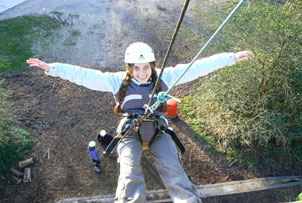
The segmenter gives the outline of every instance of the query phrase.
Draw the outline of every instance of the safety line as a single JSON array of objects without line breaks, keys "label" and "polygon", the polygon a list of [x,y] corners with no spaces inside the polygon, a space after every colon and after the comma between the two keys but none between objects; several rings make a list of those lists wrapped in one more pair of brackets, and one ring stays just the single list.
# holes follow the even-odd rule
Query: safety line
[{"label": "safety line", "polygon": [[[154,87],[152,94],[148,103],[148,107],[150,107],[154,97],[154,95],[158,86],[160,83],[160,79],[162,75],[164,69],[170,52],[173,44],[175,40],[177,34],[183,19],[186,11],[189,4],[190,0],[186,0],[185,2],[179,18],[175,29],[169,45],[168,49],[164,58],[163,63],[161,67],[161,70]],[[147,115],[149,108],[147,108],[145,112]]]},{"label": "safety line", "polygon": [[[166,98],[168,97],[168,94],[171,90],[192,65],[196,60],[204,51],[208,46],[210,42],[211,42],[227,23],[234,14],[238,11],[241,6],[246,0],[241,0],[238,5],[237,5],[226,19],[208,41],[200,51],[194,58],[189,65],[178,78],[173,84],[167,91],[163,93]],[[151,98],[147,107],[146,106],[146,110],[145,114],[141,115],[141,118],[131,123],[130,127],[126,132],[121,138],[118,143],[120,143],[127,135],[130,131],[134,129],[138,130],[139,125],[148,117],[152,114],[153,114],[154,110],[159,106],[161,102],[157,99],[157,101],[150,107],[154,93],[156,88],[154,88]],[[176,34],[180,25],[178,22],[177,26],[177,30],[173,35],[173,37],[170,43],[168,51],[165,58],[164,63],[166,63],[167,57],[169,54],[172,45],[174,41],[174,34],[176,37]],[[164,64],[163,64],[160,76],[158,78],[156,84],[158,84],[162,73],[164,68]],[[181,21],[184,15],[184,12],[182,12],[182,14],[180,18]],[[185,0],[187,4],[190,0]],[[187,5],[185,4],[183,11]]]},{"label": "safety line", "polygon": [[178,78],[169,89],[165,92],[165,96],[169,95],[168,94],[172,89],[179,81],[188,70],[193,64],[197,59],[205,50],[209,45],[221,31],[223,28],[229,21],[240,8],[244,3],[247,0],[241,0],[238,4],[229,15],[216,31],[211,37],[208,41],[199,52],[193,59],[188,66]]}]

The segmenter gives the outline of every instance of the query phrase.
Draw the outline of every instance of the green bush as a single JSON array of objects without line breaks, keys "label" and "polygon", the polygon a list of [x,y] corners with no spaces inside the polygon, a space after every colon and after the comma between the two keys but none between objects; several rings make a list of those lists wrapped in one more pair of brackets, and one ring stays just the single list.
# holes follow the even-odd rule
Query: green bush
[{"label": "green bush", "polygon": [[[20,16],[22,17],[13,18],[0,21],[0,76],[7,73],[18,72],[28,70],[28,66],[25,61],[34,55],[32,51],[33,44],[38,42],[39,46],[48,46],[56,36],[52,36],[54,31],[60,28],[62,23],[49,16]],[[19,127],[10,113],[10,106],[6,101],[6,92],[0,87],[0,173],[5,171],[15,164],[18,161],[24,158],[31,145],[31,138],[28,132]],[[78,33],[71,32],[72,36],[78,36]],[[60,15],[60,13],[53,13],[56,15]]]},{"label": "green bush", "polygon": [[31,138],[29,133],[17,126],[15,122],[13,121],[12,116],[8,113],[9,105],[5,100],[7,96],[2,88],[0,88],[0,173],[6,171],[11,167],[18,161],[24,158],[25,155],[28,151],[31,145]]},{"label": "green bush", "polygon": [[210,78],[197,84],[191,98],[185,100],[183,107],[194,109],[195,115],[189,115],[189,122],[196,127],[201,126],[206,132],[211,134],[221,150],[227,152],[236,159],[243,158],[247,152],[275,155],[279,157],[286,155],[289,160],[302,163],[302,57],[302,6],[300,1],[294,1],[290,3],[276,5],[264,0],[249,1],[234,18],[219,37],[210,52],[218,52],[222,49],[236,51],[245,49],[253,51],[257,56],[253,61],[241,63],[237,65],[219,70],[212,74]]}]

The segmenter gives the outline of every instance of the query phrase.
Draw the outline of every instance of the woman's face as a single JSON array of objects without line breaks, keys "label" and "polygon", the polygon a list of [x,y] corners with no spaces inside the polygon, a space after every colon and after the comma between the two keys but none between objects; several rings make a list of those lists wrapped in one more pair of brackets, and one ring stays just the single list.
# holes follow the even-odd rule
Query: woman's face
[{"label": "woman's face", "polygon": [[133,67],[132,68],[132,73],[134,77],[138,82],[142,84],[146,84],[151,76],[152,72],[151,68],[150,63],[135,63]]}]

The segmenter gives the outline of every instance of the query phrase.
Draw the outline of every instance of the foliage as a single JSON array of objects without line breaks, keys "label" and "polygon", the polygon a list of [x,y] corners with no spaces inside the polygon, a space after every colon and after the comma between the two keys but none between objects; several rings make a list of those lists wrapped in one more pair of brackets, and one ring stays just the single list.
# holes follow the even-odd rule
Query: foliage
[{"label": "foliage", "polygon": [[33,55],[31,51],[32,44],[38,42],[38,39],[42,39],[49,35],[53,30],[59,27],[60,23],[48,16],[24,16],[20,17],[14,18],[0,21],[0,74],[8,72],[13,72],[26,70],[28,66],[24,61]]},{"label": "foliage", "polygon": [[279,157],[284,156],[290,160],[302,163],[302,96],[302,48],[302,14],[301,10],[302,6],[300,0],[278,5],[262,0],[249,1],[234,18],[217,39],[217,41],[209,52],[219,52],[216,50],[232,50],[236,51],[245,49],[251,50],[257,55],[253,61],[243,63],[217,71],[208,79],[197,84],[192,95],[183,105],[184,107],[194,109],[195,115],[187,114],[191,123],[202,128],[213,136],[220,149],[228,153],[237,160],[246,159],[246,153],[262,156],[266,154],[269,156],[274,155]]},{"label": "foliage", "polygon": [[302,192],[297,196],[296,201],[302,201]]},{"label": "foliage", "polygon": [[31,145],[31,138],[29,133],[17,126],[12,117],[7,110],[10,108],[8,103],[6,101],[7,95],[1,87],[0,89],[0,173],[6,171],[11,167],[18,161],[24,158],[25,155],[28,151]]},{"label": "foliage", "polygon": [[[34,16],[23,16],[15,18],[0,21],[0,74],[4,74],[10,72],[24,71],[28,67],[25,61],[34,54],[31,53],[32,44],[38,41],[41,42],[40,38],[44,38],[50,34],[52,30],[59,27],[60,23],[47,16],[42,16],[38,17]],[[31,138],[28,132],[19,127],[10,113],[10,106],[6,100],[8,94],[0,87],[0,172],[4,172],[12,166],[18,161],[24,158],[25,155],[28,151],[31,145]]]}]

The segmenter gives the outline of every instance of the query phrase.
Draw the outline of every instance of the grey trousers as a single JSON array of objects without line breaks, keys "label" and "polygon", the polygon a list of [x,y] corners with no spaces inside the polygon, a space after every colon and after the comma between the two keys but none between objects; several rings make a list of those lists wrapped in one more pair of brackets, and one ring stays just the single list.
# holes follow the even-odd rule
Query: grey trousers
[{"label": "grey trousers", "polygon": [[[195,187],[188,178],[181,165],[179,155],[174,142],[168,134],[166,134],[157,136],[153,143],[150,151],[154,156],[158,172],[168,191],[170,196],[174,202],[193,203],[201,202],[200,198],[199,198]],[[120,168],[120,172],[116,194],[115,203],[130,202],[141,203],[146,202],[146,192],[144,179],[141,166],[142,148],[141,144],[136,136],[127,137],[118,145],[117,150],[119,156]]]}]

